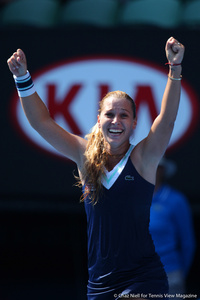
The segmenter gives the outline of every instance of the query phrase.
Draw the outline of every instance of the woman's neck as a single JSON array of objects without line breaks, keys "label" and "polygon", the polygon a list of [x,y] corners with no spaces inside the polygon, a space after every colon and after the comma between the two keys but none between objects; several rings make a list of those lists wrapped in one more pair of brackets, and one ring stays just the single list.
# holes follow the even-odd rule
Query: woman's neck
[{"label": "woman's neck", "polygon": [[106,144],[105,147],[106,153],[107,153],[109,157],[115,157],[124,156],[128,150],[130,146],[129,142],[128,144],[124,145],[122,145],[120,146],[115,148],[110,145],[111,144]]},{"label": "woman's neck", "polygon": [[130,144],[127,146],[119,149],[115,149],[107,148],[106,146],[107,159],[106,166],[105,166],[108,171],[110,171],[117,165],[127,152],[130,146]]}]

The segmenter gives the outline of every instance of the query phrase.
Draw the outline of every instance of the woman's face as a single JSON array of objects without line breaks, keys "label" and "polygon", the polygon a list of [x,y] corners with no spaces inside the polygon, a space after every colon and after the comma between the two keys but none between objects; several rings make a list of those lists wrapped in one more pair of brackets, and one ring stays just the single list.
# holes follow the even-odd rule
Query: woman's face
[{"label": "woman's face", "polygon": [[105,141],[112,146],[115,147],[126,144],[129,144],[129,137],[131,136],[133,129],[135,129],[137,121],[133,117],[133,113],[131,104],[129,100],[123,98],[119,98],[114,96],[110,96],[104,100],[103,106],[100,114],[98,117],[98,122],[103,134]]}]

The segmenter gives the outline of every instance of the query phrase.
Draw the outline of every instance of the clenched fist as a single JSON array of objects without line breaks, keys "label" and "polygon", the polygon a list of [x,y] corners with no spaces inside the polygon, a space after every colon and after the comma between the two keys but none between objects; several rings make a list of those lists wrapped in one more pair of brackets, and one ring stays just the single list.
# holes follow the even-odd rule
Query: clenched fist
[{"label": "clenched fist", "polygon": [[9,68],[13,75],[17,76],[17,77],[25,75],[27,71],[27,64],[26,57],[24,53],[21,49],[18,49],[17,51],[13,53],[13,54],[7,61]]},{"label": "clenched fist", "polygon": [[168,60],[169,64],[181,64],[181,63],[183,59],[185,48],[183,45],[174,38],[172,37],[171,37],[167,40],[165,49],[166,53],[166,56]]}]

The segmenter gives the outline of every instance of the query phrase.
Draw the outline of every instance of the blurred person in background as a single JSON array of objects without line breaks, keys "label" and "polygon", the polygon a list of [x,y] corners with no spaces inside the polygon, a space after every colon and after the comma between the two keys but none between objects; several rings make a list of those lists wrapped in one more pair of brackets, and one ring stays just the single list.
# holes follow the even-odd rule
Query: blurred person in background
[{"label": "blurred person in background", "polygon": [[193,260],[195,249],[195,239],[192,216],[188,201],[184,194],[167,184],[167,179],[173,176],[176,172],[177,167],[175,163],[169,159],[163,158],[160,163],[157,170],[156,182],[150,214],[150,230],[155,246],[156,250],[160,257],[168,277],[169,287],[169,294],[175,294],[180,293],[182,294],[186,292],[186,287],[185,285],[187,276]]}]

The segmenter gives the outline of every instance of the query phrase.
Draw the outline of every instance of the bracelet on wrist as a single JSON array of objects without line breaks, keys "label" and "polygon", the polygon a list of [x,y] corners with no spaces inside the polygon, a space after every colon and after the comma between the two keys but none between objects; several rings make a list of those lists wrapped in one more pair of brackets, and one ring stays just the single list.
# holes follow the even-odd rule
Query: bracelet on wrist
[{"label": "bracelet on wrist", "polygon": [[168,78],[175,81],[179,81],[182,80],[182,76],[181,74],[179,78],[175,78],[168,75]]},{"label": "bracelet on wrist", "polygon": [[27,73],[25,75],[17,77],[18,76],[13,75],[15,83],[19,97],[26,97],[31,95],[36,92],[35,91],[34,83],[33,82],[30,74],[28,70]]},{"label": "bracelet on wrist", "polygon": [[180,63],[176,64],[167,62],[166,64],[165,62],[165,65],[174,66],[178,66],[182,64]]}]

